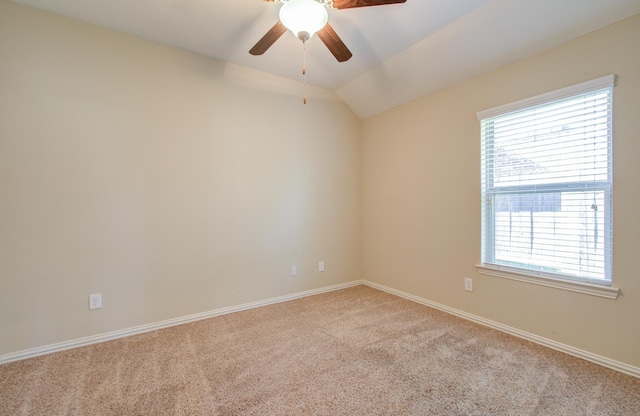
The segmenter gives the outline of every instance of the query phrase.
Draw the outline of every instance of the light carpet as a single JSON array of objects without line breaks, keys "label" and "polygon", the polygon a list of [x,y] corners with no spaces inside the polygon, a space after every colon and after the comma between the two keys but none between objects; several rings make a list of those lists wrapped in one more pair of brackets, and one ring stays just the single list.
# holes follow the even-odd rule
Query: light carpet
[{"label": "light carpet", "polygon": [[640,415],[640,380],[365,286],[356,287],[226,315],[149,333],[29,359],[0,366],[0,414],[5,415]]}]

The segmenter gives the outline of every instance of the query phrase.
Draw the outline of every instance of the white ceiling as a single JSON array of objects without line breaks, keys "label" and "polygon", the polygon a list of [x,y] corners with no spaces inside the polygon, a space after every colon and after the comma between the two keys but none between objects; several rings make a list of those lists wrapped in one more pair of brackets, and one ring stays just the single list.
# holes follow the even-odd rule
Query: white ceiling
[{"label": "white ceiling", "polygon": [[[359,118],[366,118],[464,80],[518,60],[634,15],[640,13],[640,0],[408,0],[403,4],[329,11],[330,23],[353,54],[353,59],[339,64],[316,36],[307,42],[307,82],[336,92]],[[252,56],[247,52],[278,20],[279,5],[258,0],[12,0],[20,3],[139,36],[230,62],[300,81],[303,56],[302,43],[288,32],[262,56]]]}]

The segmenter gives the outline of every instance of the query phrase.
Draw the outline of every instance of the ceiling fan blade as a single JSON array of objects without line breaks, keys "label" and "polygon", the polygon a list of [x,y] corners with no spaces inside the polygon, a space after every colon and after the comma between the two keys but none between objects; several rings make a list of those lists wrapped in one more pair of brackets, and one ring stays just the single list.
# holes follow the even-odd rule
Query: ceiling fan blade
[{"label": "ceiling fan blade", "polygon": [[320,39],[327,47],[334,56],[339,62],[344,62],[348,60],[352,57],[352,54],[331,26],[327,23],[317,34]]},{"label": "ceiling fan blade", "polygon": [[360,7],[365,7],[383,5],[405,3],[407,0],[334,0],[334,8],[339,9],[355,8]]},{"label": "ceiling fan blade", "polygon": [[279,21],[252,47],[249,53],[253,55],[261,55],[265,53],[288,29]]}]

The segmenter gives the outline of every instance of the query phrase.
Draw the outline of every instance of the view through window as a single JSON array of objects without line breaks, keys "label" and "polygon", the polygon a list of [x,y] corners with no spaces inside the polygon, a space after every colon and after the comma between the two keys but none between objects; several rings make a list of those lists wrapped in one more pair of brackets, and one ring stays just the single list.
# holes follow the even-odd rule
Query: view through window
[{"label": "view through window", "polygon": [[488,115],[480,113],[482,149],[482,237],[482,264],[505,266],[539,274],[598,283],[611,283],[611,228],[612,212],[611,179],[611,143],[612,134],[611,117],[613,76],[609,76],[604,86],[601,78],[591,90],[575,93],[574,90],[585,90],[584,85],[550,94],[548,99],[536,97],[534,106],[521,101],[515,109]]}]

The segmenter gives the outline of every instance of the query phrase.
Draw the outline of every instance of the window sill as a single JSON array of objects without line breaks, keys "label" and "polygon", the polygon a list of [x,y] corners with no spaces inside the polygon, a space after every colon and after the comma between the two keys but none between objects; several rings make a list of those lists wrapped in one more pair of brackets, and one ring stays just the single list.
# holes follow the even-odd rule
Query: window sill
[{"label": "window sill", "polygon": [[617,299],[619,292],[618,288],[613,287],[574,281],[564,280],[551,277],[527,273],[516,271],[510,268],[506,268],[492,265],[484,265],[480,264],[475,266],[480,274],[504,278],[534,284],[575,292],[612,299]]}]

